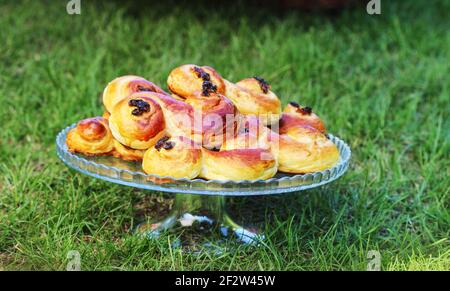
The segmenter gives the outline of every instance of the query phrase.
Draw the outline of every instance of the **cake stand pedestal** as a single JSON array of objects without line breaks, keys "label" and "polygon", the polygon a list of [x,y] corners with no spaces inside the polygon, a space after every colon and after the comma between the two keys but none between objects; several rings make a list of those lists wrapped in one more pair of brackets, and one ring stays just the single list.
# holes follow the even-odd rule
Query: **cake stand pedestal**
[{"label": "cake stand pedestal", "polygon": [[236,239],[240,242],[246,244],[256,244],[265,239],[264,235],[248,229],[241,226],[233,220],[227,212],[225,206],[225,196],[188,195],[184,194],[176,194],[173,208],[166,218],[154,223],[143,223],[138,226],[136,230],[139,233],[150,238],[157,238],[162,231],[166,231],[178,227],[186,228],[190,227],[203,228],[213,228],[219,231],[222,236]]}]

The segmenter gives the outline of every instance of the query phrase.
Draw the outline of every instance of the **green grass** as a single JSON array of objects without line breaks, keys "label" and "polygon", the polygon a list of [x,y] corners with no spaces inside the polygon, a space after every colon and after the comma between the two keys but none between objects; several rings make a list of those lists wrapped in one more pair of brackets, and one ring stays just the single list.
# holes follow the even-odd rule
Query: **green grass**
[{"label": "green grass", "polygon": [[[210,1],[193,4],[168,5],[113,1],[103,4],[82,1],[82,16],[68,16],[65,11],[65,1],[0,1],[0,269],[66,269],[68,250],[78,250],[81,254],[82,269],[217,270],[365,270],[368,250],[380,250],[383,270],[434,269],[450,269],[449,155],[450,77],[450,36],[447,12],[450,8],[448,1],[384,1],[381,16],[368,16],[363,6],[337,15],[285,11],[243,4],[211,6]],[[100,97],[105,84],[116,76],[131,73],[141,75],[163,86],[170,69],[184,63],[208,64],[233,81],[257,74],[269,80],[284,103],[294,100],[313,107],[324,119],[330,131],[349,142],[353,151],[352,164],[347,174],[338,181],[319,189],[285,195],[231,200],[232,209],[239,217],[251,212],[255,222],[267,226],[267,246],[258,249],[238,248],[220,255],[184,253],[170,247],[171,236],[164,236],[158,241],[139,240],[130,230],[146,216],[153,217],[170,204],[170,196],[114,185],[84,176],[68,169],[57,158],[55,152],[55,136],[60,129],[82,118],[102,114]]]}]

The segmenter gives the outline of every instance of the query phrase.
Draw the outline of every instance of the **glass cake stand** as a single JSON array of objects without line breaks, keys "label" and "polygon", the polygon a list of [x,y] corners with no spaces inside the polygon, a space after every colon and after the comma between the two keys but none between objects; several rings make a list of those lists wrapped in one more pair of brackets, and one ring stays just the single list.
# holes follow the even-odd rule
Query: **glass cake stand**
[{"label": "glass cake stand", "polygon": [[264,236],[241,226],[235,222],[226,211],[225,198],[231,196],[248,196],[278,194],[295,192],[318,187],[331,182],[343,175],[348,168],[351,152],[349,146],[342,140],[328,133],[328,138],[337,145],[340,155],[339,162],[331,168],[323,171],[300,175],[279,173],[274,177],[267,180],[245,181],[227,181],[196,179],[178,179],[145,174],[142,170],[141,164],[136,162],[129,162],[109,156],[99,157],[90,157],[69,152],[66,143],[66,138],[68,131],[77,125],[73,124],[60,132],[56,139],[58,157],[69,167],[90,176],[114,183],[147,190],[176,193],[173,208],[166,218],[154,223],[142,223],[136,228],[137,232],[150,238],[157,238],[161,232],[178,227],[184,228],[196,226],[202,228],[209,225],[215,225],[223,236],[232,236],[240,242],[247,244],[256,244],[265,238]]}]

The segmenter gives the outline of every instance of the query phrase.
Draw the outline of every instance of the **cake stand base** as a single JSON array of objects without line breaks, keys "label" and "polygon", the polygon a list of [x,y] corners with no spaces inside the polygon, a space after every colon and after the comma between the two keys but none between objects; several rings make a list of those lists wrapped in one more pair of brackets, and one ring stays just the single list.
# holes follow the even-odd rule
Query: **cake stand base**
[{"label": "cake stand base", "polygon": [[189,229],[196,231],[214,230],[217,231],[224,237],[236,239],[239,242],[248,245],[258,245],[264,238],[264,236],[239,225],[230,217],[225,208],[225,196],[219,196],[199,195],[181,194],[176,194],[173,208],[167,217],[158,222],[148,223],[142,223],[137,227],[136,232],[140,235],[151,239],[158,238],[162,232],[168,231],[177,232],[182,232]]}]

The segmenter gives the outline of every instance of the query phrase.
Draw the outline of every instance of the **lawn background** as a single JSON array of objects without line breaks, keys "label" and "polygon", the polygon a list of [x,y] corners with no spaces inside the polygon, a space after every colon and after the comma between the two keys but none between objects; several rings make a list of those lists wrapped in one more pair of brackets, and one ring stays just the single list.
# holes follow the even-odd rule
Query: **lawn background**
[{"label": "lawn background", "polygon": [[[62,270],[66,268],[68,250],[81,252],[81,269],[129,270],[366,270],[368,250],[380,250],[383,269],[450,269],[449,227],[450,223],[449,203],[450,173],[449,152],[450,22],[446,14],[450,9],[449,1],[382,1],[382,15],[369,16],[363,6],[339,13],[288,11],[256,4],[252,1],[166,1],[162,4],[139,1],[82,1],[82,14],[69,16],[65,11],[66,1],[3,1],[0,6],[0,269],[17,269]],[[57,158],[55,152],[55,137],[59,130],[80,119],[101,114],[101,92],[109,80],[124,74],[141,75],[163,86],[171,69],[183,63],[209,64],[230,80],[259,75],[269,80],[285,105],[290,99],[312,106],[325,120],[330,132],[349,142],[353,151],[351,168],[344,177],[324,188],[286,195],[232,200],[231,207],[236,216],[244,217],[249,214],[261,225],[267,224],[267,246],[257,249],[238,248],[220,255],[190,255],[170,247],[171,236],[165,236],[159,241],[148,241],[135,237],[130,230],[145,217],[163,213],[171,206],[171,196],[114,185],[84,176],[66,168]]]}]

